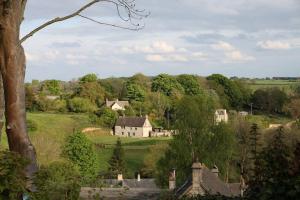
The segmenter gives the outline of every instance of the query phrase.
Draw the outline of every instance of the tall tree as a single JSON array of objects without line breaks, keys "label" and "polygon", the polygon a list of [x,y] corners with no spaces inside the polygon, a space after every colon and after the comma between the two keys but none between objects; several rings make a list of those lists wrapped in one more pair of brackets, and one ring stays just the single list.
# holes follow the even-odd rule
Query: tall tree
[{"label": "tall tree", "polygon": [[118,138],[118,139],[115,146],[113,150],[113,154],[109,161],[109,172],[111,177],[114,178],[119,174],[124,174],[125,172],[125,168],[124,151],[120,138]]},{"label": "tall tree", "polygon": [[[8,138],[9,150],[20,153],[23,157],[27,158],[31,161],[25,170],[28,177],[31,177],[37,170],[35,147],[32,145],[27,133],[26,125],[25,96],[24,81],[26,60],[24,50],[21,43],[41,30],[52,24],[70,19],[74,17],[79,17],[104,25],[108,25],[133,30],[138,30],[143,27],[140,24],[136,23],[131,19],[141,19],[147,16],[148,14],[135,8],[135,0],[94,0],[90,1],[76,11],[68,15],[61,17],[57,17],[41,25],[20,39],[20,28],[21,24],[24,19],[24,13],[26,6],[27,0],[0,0],[0,30],[1,34],[0,41],[0,67],[3,84],[5,100],[6,131]],[[132,27],[123,27],[98,21],[90,18],[81,14],[86,9],[100,2],[109,2],[114,4],[118,11],[119,16],[125,21],[131,22]],[[126,16],[121,16],[119,9],[124,8],[127,14]]]}]

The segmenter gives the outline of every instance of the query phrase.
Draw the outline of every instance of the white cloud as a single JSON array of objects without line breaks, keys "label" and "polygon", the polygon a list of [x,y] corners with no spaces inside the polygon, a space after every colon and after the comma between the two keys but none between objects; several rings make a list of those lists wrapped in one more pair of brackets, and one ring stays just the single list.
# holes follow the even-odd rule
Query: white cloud
[{"label": "white cloud", "polygon": [[195,52],[191,54],[192,58],[196,60],[206,60],[207,59],[207,55],[202,52]]},{"label": "white cloud", "polygon": [[235,47],[228,43],[223,41],[219,41],[218,43],[210,45],[212,46],[210,47],[216,50],[231,51],[235,50]]},{"label": "white cloud", "polygon": [[175,54],[168,55],[156,54],[151,54],[146,56],[146,60],[152,62],[187,62],[189,60],[185,55]]},{"label": "white cloud", "polygon": [[241,61],[239,62],[248,61],[254,60],[256,59],[252,56],[251,56],[244,54],[237,50],[233,51],[225,53],[225,56],[229,59],[231,60],[229,61]]},{"label": "white cloud", "polygon": [[291,48],[291,47],[290,43],[281,41],[274,41],[268,40],[266,41],[261,41],[257,43],[257,47],[258,46],[263,49],[274,50],[286,50]]},{"label": "white cloud", "polygon": [[[156,41],[149,45],[141,44],[130,47],[122,47],[121,50],[124,53],[130,54],[137,53],[148,53],[146,54],[152,53],[150,54],[157,53],[172,53],[176,51],[176,48],[172,45],[164,41]],[[179,51],[183,51],[186,49],[182,48],[181,48],[177,50]]]},{"label": "white cloud", "polygon": [[146,60],[152,62],[161,62],[165,61],[165,58],[161,55],[155,54],[153,55],[148,55],[146,56]]}]

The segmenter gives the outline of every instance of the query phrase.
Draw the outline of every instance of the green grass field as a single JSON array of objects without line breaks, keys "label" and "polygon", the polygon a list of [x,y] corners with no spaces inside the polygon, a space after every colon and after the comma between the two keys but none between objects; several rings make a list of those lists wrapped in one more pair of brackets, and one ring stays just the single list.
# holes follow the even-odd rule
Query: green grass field
[{"label": "green grass field", "polygon": [[278,87],[284,90],[289,93],[294,85],[300,84],[300,81],[278,80],[249,80],[251,81],[247,81],[247,82],[252,90],[255,91],[255,90],[263,88]]},{"label": "green grass field", "polygon": [[[74,130],[81,130],[88,127],[94,127],[96,126],[90,123],[87,115],[75,114],[62,114],[40,113],[28,113],[27,118],[33,121],[37,124],[37,130],[29,133],[31,140],[35,147],[37,152],[38,163],[41,165],[47,165],[52,162],[63,159],[60,156],[61,152],[61,148],[64,143],[65,139],[68,135],[72,134]],[[125,151],[125,158],[128,175],[131,176],[142,167],[145,158],[150,152],[151,148],[161,144],[165,145],[171,138],[121,138],[122,143]],[[117,140],[117,137],[110,135],[110,130],[104,129],[86,133],[87,137],[95,144],[99,158],[99,165],[102,172],[108,169],[108,161],[112,154],[113,147]],[[7,149],[7,141],[4,133],[1,140],[1,146]],[[163,152],[161,152],[162,156]]]}]

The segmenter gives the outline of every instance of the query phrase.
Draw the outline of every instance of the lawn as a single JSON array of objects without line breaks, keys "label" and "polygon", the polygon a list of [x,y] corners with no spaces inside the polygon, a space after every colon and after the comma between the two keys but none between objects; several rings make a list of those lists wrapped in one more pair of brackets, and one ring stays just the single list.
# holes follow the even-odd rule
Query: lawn
[{"label": "lawn", "polygon": [[247,82],[249,85],[251,89],[255,91],[255,90],[263,88],[278,87],[284,90],[289,93],[290,91],[291,93],[291,88],[295,85],[300,84],[300,81],[290,80],[251,80]]},{"label": "lawn", "polygon": [[[83,129],[89,127],[95,127],[95,125],[91,124],[87,115],[81,114],[66,114],[44,113],[27,113],[27,118],[37,124],[37,130],[29,133],[30,138],[36,149],[38,162],[41,165],[47,165],[53,161],[62,160],[61,155],[61,148],[64,143],[66,137],[77,130],[81,131]],[[135,172],[139,171],[144,162],[144,158],[149,154],[151,148],[156,145],[169,143],[170,138],[121,138],[122,143],[125,151],[125,160],[128,174],[131,178]],[[99,165],[102,172],[108,169],[108,161],[112,154],[113,148],[117,140],[117,137],[110,134],[110,130],[106,129],[101,129],[96,131],[85,133],[90,140],[95,144],[99,159]],[[4,133],[1,140],[1,146],[7,149],[7,140]]]}]

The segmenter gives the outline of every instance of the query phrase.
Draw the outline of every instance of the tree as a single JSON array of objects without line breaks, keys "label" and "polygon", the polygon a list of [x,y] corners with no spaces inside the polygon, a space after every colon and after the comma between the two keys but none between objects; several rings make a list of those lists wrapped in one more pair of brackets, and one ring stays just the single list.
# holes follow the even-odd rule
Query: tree
[{"label": "tree", "polygon": [[208,96],[199,96],[187,96],[182,99],[176,108],[176,123],[175,127],[178,131],[178,133],[170,143],[168,148],[163,158],[158,161],[158,182],[163,186],[167,185],[168,173],[172,168],[176,168],[176,177],[179,183],[183,183],[189,175],[192,162],[199,158],[202,162],[211,167],[215,164],[218,166],[222,174],[226,174],[228,168],[228,164],[231,159],[233,148],[233,144],[234,136],[230,128],[226,125],[221,123],[219,126],[214,126],[213,115],[215,108],[213,99]]},{"label": "tree", "polygon": [[207,77],[207,78],[211,83],[211,87],[217,91],[217,93],[223,96],[223,92],[226,95],[229,101],[231,107],[236,108],[241,108],[246,102],[244,98],[241,90],[237,84],[235,82],[220,74],[214,74],[212,75]]},{"label": "tree", "polygon": [[[32,174],[37,171],[36,156],[35,150],[28,136],[26,126],[25,92],[24,85],[26,59],[22,43],[39,31],[55,23],[64,21],[74,17],[79,17],[104,25],[108,25],[121,28],[133,30],[138,30],[143,27],[139,23],[135,23],[134,19],[140,19],[149,15],[143,11],[136,9],[134,0],[124,0],[120,1],[114,0],[96,0],[90,1],[76,11],[63,17],[57,17],[43,24],[30,32],[22,38],[20,40],[20,28],[24,18],[24,13],[26,6],[27,0],[0,0],[0,11],[1,15],[0,20],[1,30],[0,53],[0,57],[2,82],[4,91],[5,100],[6,131],[8,139],[9,149],[20,154],[31,161],[25,170],[28,177],[32,177]],[[117,25],[101,22],[90,18],[81,14],[86,9],[100,2],[108,2],[112,3],[116,6],[118,11],[123,7],[128,16],[123,16],[118,12],[119,16],[125,21],[131,22],[132,27],[122,27]]]},{"label": "tree", "polygon": [[179,83],[177,82],[176,78],[171,76],[167,74],[160,74],[153,79],[152,84],[152,91],[155,92],[161,92],[165,94],[167,96],[172,96],[170,95],[176,91],[183,91],[183,89]]},{"label": "tree", "polygon": [[119,174],[124,174],[126,171],[125,167],[124,150],[122,146],[122,144],[120,139],[119,137],[113,150],[113,152],[112,156],[110,159],[108,163],[109,163],[109,175],[112,177],[110,178],[114,178]]},{"label": "tree", "polygon": [[45,93],[45,94],[52,95],[58,95],[60,94],[62,89],[61,86],[60,81],[56,80],[47,80],[42,83],[41,91]]},{"label": "tree", "polygon": [[35,185],[37,188],[37,192],[32,193],[31,196],[33,200],[62,200],[60,199],[69,200],[74,200],[79,198],[80,190],[81,186],[80,181],[80,175],[79,171],[73,164],[68,162],[57,161],[52,163],[48,166],[42,166],[39,170],[35,175],[34,180]]},{"label": "tree", "polygon": [[198,80],[196,76],[192,75],[184,74],[183,75],[179,75],[177,78],[177,80],[181,85],[183,88],[185,92],[185,94],[190,95],[197,95],[202,93],[202,91]]},{"label": "tree", "polygon": [[284,108],[286,112],[288,112],[293,119],[299,119],[300,117],[300,98],[295,98],[297,99],[293,99],[284,107],[286,108]]},{"label": "tree", "polygon": [[69,100],[68,103],[68,107],[71,112],[79,113],[92,112],[96,110],[96,106],[88,99],[77,97],[74,98]]},{"label": "tree", "polygon": [[79,132],[75,132],[75,133],[71,135],[66,139],[66,143],[64,147],[63,146],[63,151],[62,155],[72,162],[74,164],[79,167],[79,170],[83,178],[82,182],[85,183],[91,181],[96,178],[98,170],[97,154],[96,153],[94,147],[92,143],[83,133]]},{"label": "tree", "polygon": [[138,101],[140,102],[144,101],[145,95],[145,91],[137,84],[130,82],[129,81],[126,85],[126,90],[127,92],[126,97],[131,101]]},{"label": "tree", "polygon": [[106,107],[102,109],[98,112],[96,114],[99,118],[101,125],[102,125],[108,128],[112,128],[114,125],[118,117],[118,114],[116,112],[109,108]]},{"label": "tree", "polygon": [[283,127],[280,127],[277,131],[277,133],[272,140],[272,142],[259,153],[259,162],[255,163],[256,171],[253,178],[249,183],[249,187],[246,194],[248,199],[295,199],[299,198],[300,193],[299,188],[300,185],[299,180],[300,176],[295,176],[296,174],[291,174],[291,153],[290,149],[284,142],[284,136]]},{"label": "tree", "polygon": [[93,74],[88,74],[84,76],[79,79],[81,83],[82,82],[84,83],[89,82],[96,82],[98,79],[97,75],[92,73]]},{"label": "tree", "polygon": [[288,99],[287,94],[283,91],[280,89],[276,87],[272,88],[264,89],[259,89],[255,91],[252,97],[252,101],[255,108],[271,113],[282,113],[283,111],[284,106]]}]

